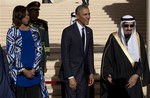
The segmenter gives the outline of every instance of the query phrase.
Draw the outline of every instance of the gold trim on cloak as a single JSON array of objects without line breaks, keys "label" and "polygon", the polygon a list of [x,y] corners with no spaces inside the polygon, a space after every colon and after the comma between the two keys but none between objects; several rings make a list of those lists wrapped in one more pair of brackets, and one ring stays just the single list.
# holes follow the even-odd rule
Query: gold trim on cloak
[{"label": "gold trim on cloak", "polygon": [[[119,36],[118,36],[117,32],[114,32],[113,34],[118,43],[125,54],[129,60],[132,65],[133,68],[134,66],[134,61],[129,53],[125,47],[122,43]],[[140,53],[140,40],[139,35],[140,34],[136,33],[137,41],[138,41],[139,51],[139,55]],[[140,54],[140,56],[141,56],[141,55]]]}]

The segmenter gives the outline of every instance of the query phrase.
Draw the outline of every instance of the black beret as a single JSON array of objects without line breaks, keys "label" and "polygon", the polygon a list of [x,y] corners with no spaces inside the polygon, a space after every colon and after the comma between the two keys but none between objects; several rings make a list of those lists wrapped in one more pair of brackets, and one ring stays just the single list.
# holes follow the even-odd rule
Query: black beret
[{"label": "black beret", "polygon": [[38,10],[40,10],[39,6],[40,8],[40,3],[38,1],[34,1],[32,2],[27,5],[27,9],[29,10],[33,9]]}]

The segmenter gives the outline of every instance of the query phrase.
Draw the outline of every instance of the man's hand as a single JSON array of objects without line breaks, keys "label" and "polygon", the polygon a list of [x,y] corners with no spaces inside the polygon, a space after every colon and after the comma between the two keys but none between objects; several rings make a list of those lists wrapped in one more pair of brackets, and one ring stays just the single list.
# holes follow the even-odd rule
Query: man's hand
[{"label": "man's hand", "polygon": [[127,88],[132,88],[136,83],[139,76],[136,74],[135,74],[131,76],[129,80],[127,86],[129,87]]},{"label": "man's hand", "polygon": [[70,79],[69,80],[69,86],[72,90],[76,90],[77,84],[76,80],[74,79],[76,78],[72,78]]},{"label": "man's hand", "polygon": [[109,73],[107,80],[111,83],[112,83],[112,77]]},{"label": "man's hand", "polygon": [[94,84],[94,75],[92,74],[90,74],[89,79],[88,86],[92,86],[90,85]]}]

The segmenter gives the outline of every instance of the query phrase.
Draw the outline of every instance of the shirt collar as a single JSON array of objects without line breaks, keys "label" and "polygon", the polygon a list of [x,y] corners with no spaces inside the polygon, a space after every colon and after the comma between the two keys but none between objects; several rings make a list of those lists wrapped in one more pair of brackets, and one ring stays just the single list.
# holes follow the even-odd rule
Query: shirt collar
[{"label": "shirt collar", "polygon": [[80,24],[79,23],[77,20],[76,24],[77,22],[77,28],[78,26],[79,30],[83,30],[81,29],[86,27],[84,27]]}]

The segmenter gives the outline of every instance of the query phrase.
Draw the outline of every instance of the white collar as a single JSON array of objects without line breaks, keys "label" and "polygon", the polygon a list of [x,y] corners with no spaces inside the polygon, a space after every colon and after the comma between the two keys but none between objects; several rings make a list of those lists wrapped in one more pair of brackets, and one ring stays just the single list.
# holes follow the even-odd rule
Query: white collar
[{"label": "white collar", "polygon": [[80,29],[78,30],[83,30],[81,29],[86,27],[84,27],[77,21],[76,23],[78,28]]}]

